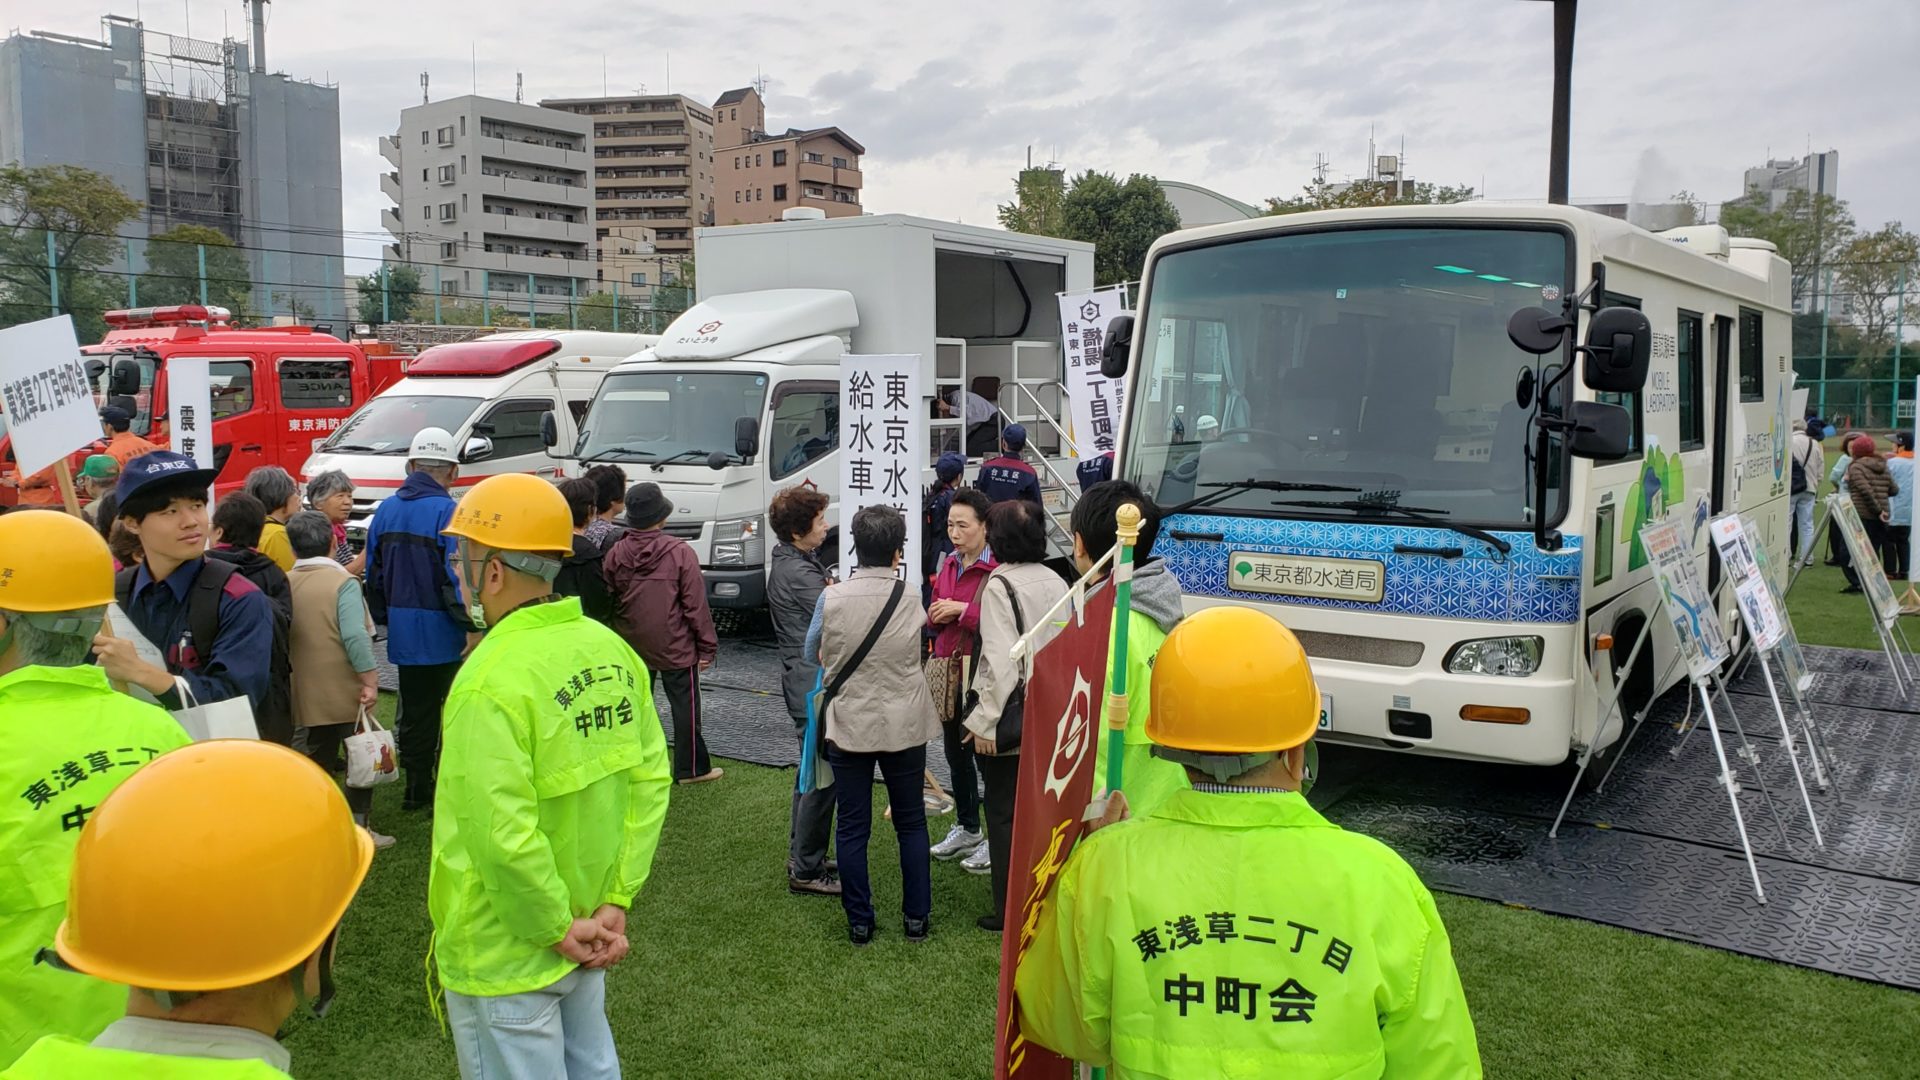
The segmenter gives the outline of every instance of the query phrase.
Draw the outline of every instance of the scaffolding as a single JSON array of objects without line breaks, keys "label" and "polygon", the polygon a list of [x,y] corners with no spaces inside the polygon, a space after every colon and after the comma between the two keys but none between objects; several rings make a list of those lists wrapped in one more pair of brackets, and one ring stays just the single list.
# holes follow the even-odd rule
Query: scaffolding
[{"label": "scaffolding", "polygon": [[185,223],[213,228],[237,244],[243,243],[244,190],[241,177],[239,76],[242,60],[240,48],[232,38],[217,43],[148,30],[134,22],[145,93],[148,189],[146,215],[151,236]]}]

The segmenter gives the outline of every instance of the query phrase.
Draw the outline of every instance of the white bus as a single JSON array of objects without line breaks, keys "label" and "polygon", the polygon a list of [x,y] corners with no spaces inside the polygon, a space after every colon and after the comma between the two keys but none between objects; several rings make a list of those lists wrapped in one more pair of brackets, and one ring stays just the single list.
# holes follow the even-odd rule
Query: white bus
[{"label": "white bus", "polygon": [[[1322,691],[1325,740],[1496,762],[1558,764],[1587,746],[1611,746],[1632,712],[1671,682],[1672,628],[1661,618],[1637,526],[1670,515],[1682,518],[1706,567],[1705,516],[1735,510],[1756,520],[1771,558],[1784,561],[1788,529],[1789,267],[1766,245],[1702,226],[1658,235],[1577,208],[1467,205],[1314,212],[1168,234],[1150,251],[1134,327],[1114,326],[1108,373],[1126,372],[1128,409],[1117,471],[1172,508],[1154,552],[1180,578],[1190,609],[1233,602],[1268,609],[1301,636]],[[1630,670],[1616,670],[1650,618],[1656,631]],[[1622,709],[1599,721],[1616,682],[1625,684]],[[1172,417],[1217,417],[1203,435]]]}]

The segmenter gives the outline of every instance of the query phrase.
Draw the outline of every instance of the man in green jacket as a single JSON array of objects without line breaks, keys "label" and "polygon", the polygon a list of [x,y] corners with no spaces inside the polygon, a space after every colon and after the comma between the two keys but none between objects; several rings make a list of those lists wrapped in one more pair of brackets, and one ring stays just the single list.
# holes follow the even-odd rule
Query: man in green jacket
[{"label": "man in green jacket", "polygon": [[0,845],[10,854],[0,869],[0,1069],[4,1069],[41,1036],[61,1035],[90,1040],[126,1011],[126,988],[97,979],[66,974],[33,961],[65,915],[72,855],[84,824],[106,796],[156,756],[190,741],[181,726],[162,709],[113,690],[101,668],[86,661],[113,594],[113,561],[100,535],[81,520],[54,510],[22,511],[0,517],[0,795]]},{"label": "man in green jacket", "polygon": [[471,618],[488,631],[455,677],[444,711],[444,739],[436,793],[429,905],[435,928],[434,952],[463,1077],[618,1077],[619,1065],[605,1009],[605,970],[627,954],[626,911],[647,877],[667,808],[671,772],[645,666],[618,635],[584,616],[577,598],[554,597],[551,584],[572,544],[571,516],[566,501],[551,484],[527,474],[502,474],[479,483],[461,500],[445,533],[460,540],[455,566]]},{"label": "man in green jacket", "polygon": [[[1213,1076],[1458,1080],[1482,1075],[1474,1031],[1444,925],[1415,871],[1382,843],[1331,825],[1306,802],[1319,697],[1305,656],[1293,634],[1263,612],[1243,607],[1216,607],[1193,614],[1168,636],[1160,651],[1147,730],[1157,756],[1185,767],[1192,784],[1142,817],[1101,828],[1074,848],[1015,976],[1023,1034],[1028,1040],[1077,1060],[1110,1068],[1113,1080]],[[1125,795],[1110,800],[1107,821],[1125,816]]]}]

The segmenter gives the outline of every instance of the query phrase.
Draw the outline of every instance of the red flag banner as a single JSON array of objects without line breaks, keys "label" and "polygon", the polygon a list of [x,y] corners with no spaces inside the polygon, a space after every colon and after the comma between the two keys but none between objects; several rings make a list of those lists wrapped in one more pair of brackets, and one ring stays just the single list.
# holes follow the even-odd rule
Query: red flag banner
[{"label": "red flag banner", "polygon": [[1013,990],[1017,967],[1034,937],[1053,884],[1084,828],[1080,820],[1091,798],[1102,703],[1114,590],[1104,589],[1088,597],[1084,622],[1069,615],[1066,627],[1036,654],[1033,672],[1027,684],[1014,823],[998,1000],[995,1057],[995,1080],[1071,1080],[1075,1069],[1070,1061],[1023,1039]]}]

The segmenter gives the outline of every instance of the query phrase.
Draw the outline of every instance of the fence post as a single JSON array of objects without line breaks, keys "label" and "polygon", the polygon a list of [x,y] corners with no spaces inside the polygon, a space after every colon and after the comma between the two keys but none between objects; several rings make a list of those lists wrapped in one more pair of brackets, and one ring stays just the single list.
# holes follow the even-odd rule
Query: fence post
[{"label": "fence post", "polygon": [[56,248],[52,230],[47,230],[46,235],[46,249],[50,291],[50,315],[57,316],[61,313]]},{"label": "fence post", "polygon": [[127,307],[132,308],[138,307],[137,296],[137,279],[134,272],[134,258],[130,241],[127,245],[127,270],[128,292]]},{"label": "fence post", "polygon": [[620,310],[619,283],[617,277],[612,282],[612,330],[616,333],[620,331]]},{"label": "fence post", "polygon": [[434,317],[435,325],[440,325],[442,320],[441,315],[442,295],[441,266],[437,264],[434,267]]},{"label": "fence post", "polygon": [[382,321],[383,325],[391,321],[390,288],[391,265],[383,263],[381,270],[381,289]]},{"label": "fence post", "polygon": [[1819,412],[1822,418],[1828,418],[1826,393],[1828,374],[1828,327],[1830,320],[1831,284],[1832,271],[1829,267],[1826,272],[1826,300],[1821,306],[1822,323],[1820,345],[1820,379]]},{"label": "fence post", "polygon": [[533,273],[527,273],[528,301],[528,328],[537,328],[537,320],[535,308],[535,281]]},{"label": "fence post", "polygon": [[[1902,341],[1904,334],[1904,303],[1906,291],[1907,268],[1903,266],[1900,271],[1898,288],[1899,292],[1896,309],[1896,324],[1893,349],[1893,390],[1894,406],[1890,426],[1899,427],[1898,404],[1901,389]],[[1920,409],[1920,400],[1916,400],[1916,409]]]},{"label": "fence post", "polygon": [[208,286],[206,272],[205,244],[196,245],[197,251],[200,305],[204,307],[208,304]]},{"label": "fence post", "polygon": [[482,326],[491,328],[490,295],[490,270],[483,269],[483,290],[481,299],[482,315]]}]

